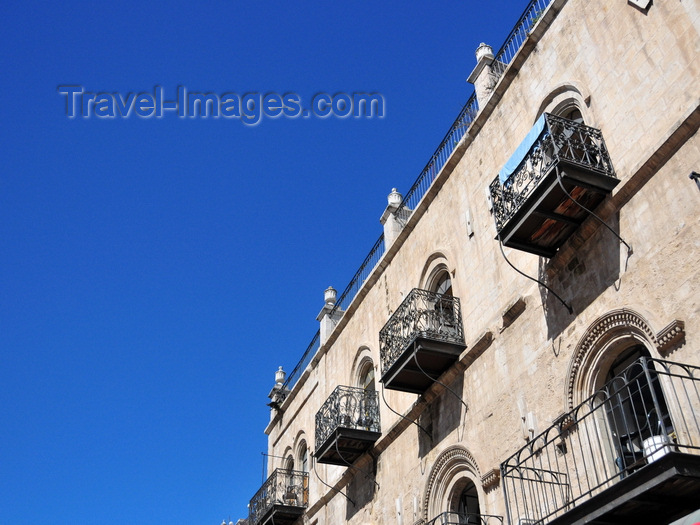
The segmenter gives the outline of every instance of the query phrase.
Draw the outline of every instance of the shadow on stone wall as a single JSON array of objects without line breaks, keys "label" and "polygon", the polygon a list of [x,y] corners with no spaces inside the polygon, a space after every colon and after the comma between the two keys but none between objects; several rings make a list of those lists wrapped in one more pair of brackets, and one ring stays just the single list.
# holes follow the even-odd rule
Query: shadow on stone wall
[{"label": "shadow on stone wall", "polygon": [[[606,290],[611,286],[615,286],[620,276],[621,271],[620,262],[627,250],[615,235],[601,224],[598,229],[579,249],[564,268],[555,271],[551,267],[550,259],[540,258],[539,279],[544,282],[573,307],[573,314],[569,313],[559,300],[543,286],[539,286],[540,293],[545,313],[549,339],[553,339],[560,335],[575,319],[578,315]],[[615,215],[607,223],[615,232],[619,232],[619,216]]]},{"label": "shadow on stone wall", "polygon": [[419,419],[418,424],[427,431],[427,433],[418,428],[419,458],[423,458],[436,446],[459,426],[465,406],[457,396],[462,396],[464,376],[460,374],[449,386],[450,391],[446,390],[431,402],[429,408],[425,410]]},{"label": "shadow on stone wall", "polygon": [[351,501],[346,499],[346,521],[349,521],[369,503],[373,500],[377,490],[376,479],[376,464],[374,461],[369,467],[362,470],[354,470],[354,475],[347,487],[347,495]]}]

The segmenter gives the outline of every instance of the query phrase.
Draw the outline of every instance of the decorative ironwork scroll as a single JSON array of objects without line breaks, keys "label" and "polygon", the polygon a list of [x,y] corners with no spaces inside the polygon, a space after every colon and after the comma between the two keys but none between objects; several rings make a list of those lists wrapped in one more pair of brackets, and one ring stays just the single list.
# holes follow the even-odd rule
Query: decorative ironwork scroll
[{"label": "decorative ironwork scroll", "polygon": [[264,516],[275,506],[297,507],[304,508],[308,506],[308,473],[285,469],[276,469],[269,477],[251,500],[249,506],[249,522],[253,525],[257,525]]},{"label": "decorative ironwork scroll", "polygon": [[413,289],[404,300],[381,330],[379,335],[380,341],[380,352],[382,369],[385,373],[417,337],[459,344],[464,344],[464,336],[459,299],[453,296],[438,294],[425,290]]},{"label": "decorative ironwork scroll", "polygon": [[513,173],[502,185],[497,176],[489,186],[496,228],[499,233],[510,219],[517,213],[522,205],[535,190],[550,171],[559,163],[564,162],[598,174],[615,178],[614,170],[600,130],[551,114],[545,114],[546,126]]}]

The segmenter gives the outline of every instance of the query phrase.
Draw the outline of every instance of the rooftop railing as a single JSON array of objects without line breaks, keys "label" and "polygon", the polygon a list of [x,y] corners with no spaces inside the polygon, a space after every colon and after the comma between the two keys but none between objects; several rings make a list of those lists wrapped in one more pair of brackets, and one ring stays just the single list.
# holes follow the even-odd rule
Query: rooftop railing
[{"label": "rooftop railing", "polygon": [[587,500],[614,486],[622,480],[672,451],[700,455],[700,367],[647,358],[641,358],[611,380],[600,390],[564,416],[501,465],[501,471],[510,523],[527,520],[534,524],[547,523]]},{"label": "rooftop railing", "polygon": [[385,250],[384,237],[382,233],[349,283],[343,291],[337,301],[331,313],[332,314],[340,309],[345,310],[352,301],[364,282],[383,255]]},{"label": "rooftop railing", "polygon": [[320,347],[320,330],[318,330],[307,347],[301,358],[292,371],[287,377],[280,392],[282,397],[286,397],[286,395],[293,387],[317,351]]},{"label": "rooftop railing", "polygon": [[[531,0],[516,24],[509,34],[502,46],[496,54],[494,62],[501,64],[509,64],[527,39],[533,29],[553,0]],[[504,68],[497,68],[500,72],[499,78],[504,71]]]},{"label": "rooftop railing", "polygon": [[[413,211],[421,200],[477,116],[479,108],[475,92],[470,96],[441,142],[399,205],[399,210],[407,208]],[[509,64],[547,8],[553,0],[530,0],[525,10],[496,56],[496,61],[505,65]],[[333,311],[340,309],[347,309],[364,282],[384,253],[385,249],[383,234],[374,245],[353,277],[340,296]],[[318,332],[302,358],[294,369],[297,373],[291,372],[284,386],[288,389],[292,389],[296,381],[310,361],[308,354],[310,348],[318,344]],[[497,69],[501,74],[505,71],[504,67]]]}]

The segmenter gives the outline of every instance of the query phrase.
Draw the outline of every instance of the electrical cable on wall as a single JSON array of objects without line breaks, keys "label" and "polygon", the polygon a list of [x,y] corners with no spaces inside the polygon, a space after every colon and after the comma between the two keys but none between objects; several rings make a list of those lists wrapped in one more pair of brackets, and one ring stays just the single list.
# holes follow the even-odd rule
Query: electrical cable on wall
[{"label": "electrical cable on wall", "polygon": [[317,472],[316,467],[316,461],[313,462],[314,466],[314,472],[318,480],[324,485],[333,491],[342,495],[355,506],[356,506],[355,502],[346,494],[338,489],[330,485],[321,479]]},{"label": "electrical cable on wall", "polygon": [[410,419],[393,409],[387,402],[384,396],[384,388],[382,383],[382,399],[389,410],[400,417],[414,424],[424,432],[432,441],[432,435],[424,428],[415,421]]}]

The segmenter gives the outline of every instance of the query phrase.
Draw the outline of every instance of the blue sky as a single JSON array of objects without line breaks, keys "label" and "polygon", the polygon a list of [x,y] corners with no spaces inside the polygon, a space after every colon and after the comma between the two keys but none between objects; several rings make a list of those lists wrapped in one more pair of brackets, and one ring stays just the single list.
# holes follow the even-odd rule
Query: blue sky
[{"label": "blue sky", "polygon": [[[525,0],[347,3],[219,0],[200,4],[189,2],[5,2],[0,9],[2,20],[0,66],[4,74],[0,112],[0,415],[0,522],[18,525],[47,521],[54,525],[127,524],[212,525],[245,516],[247,502],[260,486],[269,393],[277,366],[292,370],[319,325],[315,320],[327,285],[342,290],[382,230],[378,221],[392,186],[405,193],[423,168],[473,89],[464,81],[475,64],[474,51],[481,40],[499,47],[525,7]],[[179,85],[200,93],[295,92],[307,103],[317,92],[379,92],[385,97],[384,119],[265,118],[255,127],[233,119],[181,119],[172,113],[158,118],[67,118],[58,86],[70,84],[92,92],[128,93],[150,92],[159,84],[172,99]]]}]

